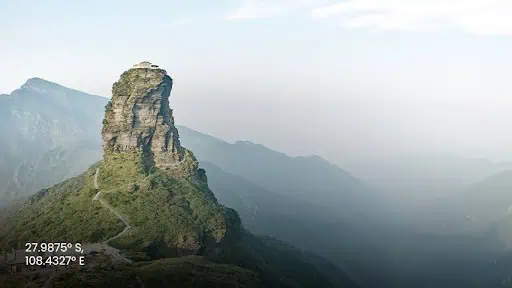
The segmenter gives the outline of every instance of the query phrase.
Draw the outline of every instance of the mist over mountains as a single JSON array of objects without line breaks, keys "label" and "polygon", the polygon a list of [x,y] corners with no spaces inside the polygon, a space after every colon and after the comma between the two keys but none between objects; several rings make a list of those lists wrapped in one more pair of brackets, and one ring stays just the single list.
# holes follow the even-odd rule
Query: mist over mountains
[{"label": "mist over mountains", "polygon": [[[194,153],[181,145],[168,100],[172,87],[172,80],[165,70],[143,61],[123,73],[113,87],[113,97],[104,108],[105,115],[101,132],[103,158],[79,175],[37,192],[21,205],[14,205],[3,214],[0,223],[0,246],[1,254],[0,284],[9,286],[25,284],[38,287],[56,283],[67,286],[92,284],[96,287],[126,287],[127,283],[136,287],[161,287],[162,283],[184,287],[325,287],[360,287],[343,270],[320,257],[273,238],[256,236],[245,229],[236,211],[219,203],[209,186],[205,170],[200,168]],[[17,262],[19,250],[14,250],[12,257],[3,253],[23,247],[19,244],[48,241],[84,243],[90,264],[77,270],[48,273],[51,265],[40,265],[43,273],[32,277],[30,272],[36,267],[24,267]]]},{"label": "mist over mountains", "polygon": [[[333,273],[346,273],[364,287],[410,287],[415,283],[417,287],[499,287],[508,275],[507,245],[512,242],[512,218],[509,212],[512,200],[508,192],[512,186],[509,163],[495,163],[485,159],[470,159],[451,157],[416,157],[377,158],[351,163],[341,168],[318,156],[292,157],[248,141],[230,143],[182,126],[178,126],[181,145],[194,152],[200,167],[205,169],[209,185],[219,203],[237,211],[245,228],[254,234],[273,237],[328,259],[337,266]],[[1,152],[0,195],[1,203],[5,204],[14,199],[27,197],[42,189],[84,172],[103,155],[100,138],[103,116],[108,99],[87,94],[34,77],[10,95],[0,95],[0,132],[5,136],[0,141]],[[265,251],[266,246],[250,235],[246,241]],[[78,180],[90,181],[95,169],[90,170]],[[316,255],[303,261],[316,261]],[[498,274],[492,265],[499,266]]]},{"label": "mist over mountains", "polygon": [[1,167],[0,180],[2,184],[0,188],[0,198],[2,203],[18,196],[27,196],[35,191],[52,185],[83,172],[86,168],[101,157],[100,149],[101,143],[98,134],[101,129],[101,122],[103,111],[102,107],[108,102],[106,98],[87,94],[79,91],[67,88],[39,78],[32,78],[18,89],[7,95],[0,95],[0,132],[3,136],[0,142],[0,157]]},{"label": "mist over mountains", "polygon": [[367,188],[363,182],[344,170],[318,156],[300,157],[291,157],[267,148],[265,146],[247,141],[238,141],[233,144],[228,143],[185,127],[181,127],[183,144],[195,150],[198,158],[202,161],[213,163],[228,173],[233,173],[262,186],[269,190],[298,200],[307,201],[325,209],[331,209],[341,216],[346,212],[346,216],[353,216],[359,213],[363,214],[371,209],[362,209],[363,205],[371,205],[374,194]]}]

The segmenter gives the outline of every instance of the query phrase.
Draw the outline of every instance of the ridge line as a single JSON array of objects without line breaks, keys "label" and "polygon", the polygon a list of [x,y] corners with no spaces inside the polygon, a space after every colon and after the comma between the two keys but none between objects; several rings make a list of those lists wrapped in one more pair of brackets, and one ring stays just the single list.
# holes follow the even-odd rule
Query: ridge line
[{"label": "ridge line", "polygon": [[109,245],[108,242],[112,240],[121,236],[128,231],[131,227],[128,222],[107,203],[99,198],[102,192],[99,190],[99,186],[97,181],[100,170],[100,168],[97,168],[94,177],[94,186],[98,191],[93,198],[92,201],[99,201],[102,206],[106,208],[112,213],[126,225],[125,229],[118,234],[110,238],[105,241],[101,242],[101,244],[105,245],[113,251],[112,256],[115,258],[119,258],[128,263],[133,263],[133,261],[119,254],[119,250]]}]

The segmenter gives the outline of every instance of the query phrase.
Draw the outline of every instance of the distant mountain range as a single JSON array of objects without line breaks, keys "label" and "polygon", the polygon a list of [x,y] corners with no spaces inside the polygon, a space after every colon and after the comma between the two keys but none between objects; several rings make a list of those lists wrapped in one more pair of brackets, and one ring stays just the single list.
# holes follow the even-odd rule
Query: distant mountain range
[{"label": "distant mountain range", "polygon": [[[37,192],[20,205],[11,207],[0,219],[0,284],[10,286],[46,287],[51,285],[71,287],[78,285],[92,287],[159,287],[165,286],[192,287],[359,287],[343,270],[318,256],[271,237],[262,237],[254,235],[243,227],[243,222],[235,210],[220,203],[210,188],[205,170],[201,168],[193,152],[181,146],[168,100],[172,86],[172,80],[162,68],[150,66],[133,68],[124,72],[113,86],[113,96],[104,109],[103,129],[94,137],[102,140],[103,158],[79,175]],[[24,248],[21,243],[50,242],[83,243],[88,266],[68,272],[59,272],[50,277],[46,267],[39,267],[47,272],[35,277],[29,274],[11,274],[10,270],[19,270],[17,258],[3,257],[4,252]],[[82,131],[96,132],[76,129],[61,131],[52,126],[48,130],[37,126],[26,136],[52,140],[50,147],[74,143],[80,139]],[[53,93],[65,100],[78,96],[69,96],[70,91],[60,92],[58,87],[39,80],[24,89],[42,94]],[[58,123],[65,119],[52,116],[60,112],[55,110],[46,118],[36,115],[31,123]],[[84,113],[77,107],[65,107],[67,113]],[[71,140],[60,136],[70,134]],[[98,111],[104,107],[96,104]]]},{"label": "distant mountain range", "polygon": [[424,219],[422,221],[418,219],[416,222],[425,227],[430,227],[430,231],[455,234],[460,233],[464,233],[476,235],[487,235],[504,242],[510,250],[512,246],[512,170],[506,170],[492,175],[461,190],[456,194],[444,199],[440,199],[427,207],[419,217]]},{"label": "distant mountain range", "polygon": [[[31,78],[20,88],[10,94],[0,96],[0,133],[5,136],[0,141],[0,158],[1,164],[0,183],[5,184],[0,187],[0,199],[6,200],[20,196],[27,196],[38,190],[85,171],[87,167],[101,158],[101,144],[98,136],[101,132],[101,123],[107,98],[91,95],[38,78]],[[196,153],[200,161],[214,163],[227,172],[233,172],[270,190],[321,205],[330,205],[337,209],[361,196],[361,191],[365,189],[359,180],[336,166],[317,156],[293,158],[260,145],[245,141],[241,141],[231,144],[179,125],[180,136],[184,146],[197,149]],[[344,209],[350,209],[350,205],[345,205]]]},{"label": "distant mountain range", "polygon": [[394,203],[406,201],[409,205],[398,210],[404,210],[408,213],[421,209],[438,199],[453,197],[467,189],[474,184],[503,171],[512,169],[512,162],[495,162],[481,158],[467,158],[450,155],[398,155],[386,157],[358,158],[347,161],[342,161],[340,165],[363,179],[367,185],[377,190],[379,194],[387,195],[382,201],[393,209]]},{"label": "distant mountain range", "polygon": [[512,170],[507,170],[486,178],[484,180],[474,184],[457,198],[460,202],[460,206],[464,208],[465,215],[471,218],[471,220],[486,224],[496,221],[508,215],[512,215]]},{"label": "distant mountain range", "polygon": [[68,178],[80,174],[90,165],[101,157],[100,149],[101,145],[100,140],[101,122],[104,106],[108,102],[107,98],[91,95],[37,78],[31,78],[21,88],[14,91],[9,95],[0,96],[0,167],[0,203],[5,203],[19,196],[27,196],[42,188],[50,186]]},{"label": "distant mountain range", "polygon": [[321,209],[333,210],[336,215],[348,217],[361,216],[369,212],[367,208],[372,207],[371,203],[375,201],[372,192],[358,179],[346,171],[318,156],[298,157],[291,157],[279,152],[274,151],[260,144],[256,144],[248,141],[238,141],[232,144],[182,126],[178,126],[183,145],[194,150],[200,161],[212,163],[225,171],[242,177],[268,190],[280,195],[291,197],[296,200],[301,200],[316,205]]},{"label": "distant mountain range", "polygon": [[[362,213],[368,210],[361,208],[368,191],[358,179],[336,166],[317,156],[305,157],[291,157],[271,150],[261,145],[243,141],[231,144],[182,126],[178,126],[183,146],[194,149],[202,167],[206,168],[208,179],[220,202],[239,211],[244,224],[250,231],[275,237],[312,251],[323,250],[323,255],[329,256],[329,250],[338,246],[335,242],[344,241],[358,242],[350,235],[351,240],[344,240],[342,234],[332,239],[330,230],[340,226],[341,221],[355,226]],[[71,137],[56,137],[49,133],[38,136],[48,140],[52,145],[38,147],[52,158],[61,159],[56,152],[73,150],[75,154],[68,153],[69,157],[53,164],[54,169],[50,170],[46,165],[35,171],[44,175],[39,181],[28,173],[27,178],[14,177],[14,172],[4,173],[8,182],[20,183],[4,192],[4,199],[28,196],[38,190],[79,174],[90,165],[101,159],[102,151],[99,139],[103,111],[108,99],[89,95],[42,80],[29,80],[21,89],[34,100],[44,102],[39,105],[33,105],[31,113],[41,115],[40,107],[51,110],[45,114],[44,123],[62,122],[77,128],[65,131],[78,131]],[[19,99],[10,106],[14,110],[28,111]],[[64,116],[74,117],[74,111],[80,111],[90,116],[63,120]],[[318,247],[318,239],[330,239],[326,247]],[[16,135],[23,128],[5,130],[6,135],[11,134]],[[49,101],[62,101],[66,106],[51,106]],[[339,264],[347,257],[332,257]],[[19,97],[19,92],[15,91],[8,99]],[[312,229],[313,234],[304,235],[305,229]],[[64,166],[64,160],[68,160],[73,167]],[[52,171],[52,174],[44,174],[38,171]],[[34,125],[38,121],[34,120],[25,125]],[[67,136],[67,132],[53,134]],[[26,138],[19,138],[20,142],[27,142]],[[40,159],[36,158],[40,166],[44,163]],[[91,103],[83,104],[89,98]],[[25,162],[36,161],[29,158]],[[319,232],[318,237],[310,237]],[[89,148],[92,154],[86,154]],[[13,164],[7,164],[3,167],[9,167]],[[58,127],[51,127],[58,132]],[[84,148],[83,143],[90,144]],[[29,188],[27,182],[33,183]]]},{"label": "distant mountain range", "polygon": [[[367,171],[364,181],[318,156],[292,157],[248,141],[227,142],[183,126],[178,126],[182,146],[193,151],[206,173],[209,185],[219,202],[238,211],[243,224],[249,231],[286,241],[300,248],[312,251],[329,259],[367,287],[410,287],[412,279],[400,278],[396,272],[405,270],[431,283],[443,283],[443,277],[450,277],[450,283],[458,283],[458,276],[446,275],[431,279],[429,275],[438,275],[442,269],[464,274],[467,283],[472,283],[470,277],[482,266],[482,259],[497,253],[500,248],[486,237],[474,239],[463,235],[414,235],[409,228],[390,225],[381,210],[384,189],[376,193],[371,188],[386,187],[393,175],[410,175],[388,186],[391,194],[400,186],[399,194],[409,192],[412,187],[423,187],[424,191],[413,191],[430,197],[429,192],[442,194],[443,190],[434,190],[437,184],[444,189],[449,186],[427,177],[422,178],[417,170],[426,171],[425,175],[436,175],[442,181],[456,175],[465,177],[455,179],[450,199],[441,199],[434,213],[430,209],[427,217],[440,216],[437,224],[453,218],[467,225],[476,219],[485,219],[491,226],[485,233],[493,233],[503,239],[512,239],[510,228],[512,218],[507,215],[512,200],[509,196],[511,173],[501,171],[509,167],[507,163],[498,165],[484,161],[435,160],[406,164],[414,168],[381,169],[381,178],[375,177],[379,171]],[[39,190],[80,174],[102,158],[100,134],[107,98],[87,94],[34,77],[10,95],[0,95],[0,133],[5,136],[0,139],[0,203],[5,204],[12,199],[27,197]],[[467,267],[454,261],[439,265],[451,250],[458,258],[478,249],[483,245],[490,248],[467,263]],[[392,209],[403,209],[398,197],[389,202]],[[265,244],[251,238],[255,246],[264,249]],[[444,165],[441,171],[434,171],[438,163],[453,163]],[[421,261],[408,263],[412,256],[421,257]],[[406,219],[413,223],[422,223],[417,219]],[[282,245],[270,240],[274,245]]]},{"label": "distant mountain range", "polygon": [[[503,220],[503,219],[512,215],[512,181],[512,170],[505,170],[488,177],[480,181],[473,183],[451,195],[433,202],[426,206],[424,211],[418,216],[425,221],[430,221],[429,224],[424,223],[426,228],[429,226],[436,231],[442,231],[456,233],[481,231],[487,229],[490,225]],[[421,219],[417,219],[418,223],[422,223]]]}]

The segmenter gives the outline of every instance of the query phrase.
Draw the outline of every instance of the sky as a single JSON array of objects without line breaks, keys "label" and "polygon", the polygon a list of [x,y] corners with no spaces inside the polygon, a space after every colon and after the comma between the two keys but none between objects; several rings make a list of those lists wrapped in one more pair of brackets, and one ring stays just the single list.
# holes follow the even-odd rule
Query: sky
[{"label": "sky", "polygon": [[512,136],[509,125],[512,121],[512,85],[510,69],[512,64],[512,0],[349,0],[343,1],[313,0],[249,0],[187,1],[165,0],[126,1],[0,0],[0,93],[10,93],[32,77],[38,77],[93,94],[109,97],[112,84],[126,70],[139,61],[148,60],[165,68],[174,80],[171,102],[177,123],[230,141],[249,140],[292,155],[317,154],[335,162],[348,158],[400,155],[445,153],[468,157],[483,157],[499,161],[512,159]]}]

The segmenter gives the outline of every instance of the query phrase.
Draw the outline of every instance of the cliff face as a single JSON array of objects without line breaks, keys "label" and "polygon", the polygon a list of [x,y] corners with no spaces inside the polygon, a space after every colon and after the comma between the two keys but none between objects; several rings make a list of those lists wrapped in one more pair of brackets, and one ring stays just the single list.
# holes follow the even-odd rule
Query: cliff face
[{"label": "cliff face", "polygon": [[164,69],[144,68],[132,68],[122,74],[120,79],[113,86],[111,101],[106,105],[105,118],[102,132],[104,155],[117,152],[142,152],[147,160],[156,166],[169,167],[183,160],[186,152],[180,145],[178,132],[175,126],[172,111],[169,107],[169,98],[173,82]]},{"label": "cliff face", "polygon": [[[102,133],[104,160],[100,167],[99,180],[101,189],[116,191],[112,194],[103,193],[105,197],[117,197],[123,193],[117,187],[126,185],[134,186],[130,183],[137,181],[138,192],[146,191],[150,194],[160,190],[167,198],[156,201],[166,204],[159,209],[154,205],[148,208],[156,210],[159,215],[155,218],[164,223],[177,221],[168,228],[178,233],[167,237],[165,249],[173,247],[186,254],[196,254],[207,253],[221,246],[227,236],[237,234],[240,224],[237,213],[217,203],[215,196],[208,186],[205,170],[199,168],[199,164],[193,153],[180,145],[179,136],[169,104],[169,98],[173,83],[166,71],[148,63],[145,65],[137,65],[123,73],[118,81],[113,84],[111,101],[106,105]],[[125,211],[127,215],[139,216],[140,212],[129,210],[135,206],[129,204]],[[162,219],[163,211],[172,211],[167,219]],[[149,230],[143,234],[148,235],[154,234],[155,238],[162,237]],[[133,225],[138,229],[144,225],[142,221],[139,225]],[[189,224],[184,225],[188,220]]]},{"label": "cliff face", "polygon": [[[130,69],[122,74],[119,80],[113,86],[112,100],[106,105],[102,133],[104,159],[81,175],[49,188],[47,193],[39,194],[26,203],[11,227],[0,227],[5,237],[0,237],[0,249],[17,248],[14,244],[40,239],[65,239],[71,242],[92,243],[104,241],[117,234],[122,235],[109,243],[114,246],[127,247],[131,250],[146,253],[154,258],[195,254],[206,255],[223,249],[228,240],[238,236],[241,224],[237,212],[219,204],[213,193],[208,187],[205,171],[199,168],[198,162],[192,152],[181,146],[169,103],[172,81],[165,70],[151,66]],[[33,215],[40,215],[39,211],[47,211],[46,215],[31,221]],[[38,228],[29,233],[26,223]],[[92,199],[99,199],[109,206],[102,206]],[[124,220],[119,222],[115,215],[122,215]],[[130,227],[125,234],[120,234],[126,227]],[[65,223],[57,219],[67,219]],[[108,210],[113,209],[117,214]]]},{"label": "cliff face", "polygon": [[[147,287],[254,287],[253,282],[261,279],[261,287],[357,287],[343,272],[332,268],[330,264],[316,267],[320,261],[307,256],[301,251],[267,238],[257,238],[244,230],[237,212],[220,204],[208,187],[206,171],[198,168],[198,163],[192,152],[181,147],[168,100],[173,81],[165,71],[147,63],[141,67],[126,71],[114,85],[112,100],[106,107],[102,136],[104,153],[104,159],[90,167],[86,172],[39,192],[27,201],[5,214],[6,218],[0,219],[0,253],[23,248],[23,243],[48,241],[73,243],[109,245],[121,250],[120,255],[140,262],[134,265],[111,265],[104,256],[90,255],[86,258],[102,264],[75,271],[72,278],[67,273],[56,275],[52,282],[71,287],[88,284],[98,287],[135,287],[141,283]],[[11,274],[0,273],[0,283],[15,287],[22,285],[21,276],[5,281]],[[71,115],[87,114],[87,106],[81,101]],[[27,276],[31,281],[24,286],[37,286],[44,282],[44,278]],[[31,85],[31,89],[46,93],[51,90]],[[188,255],[198,255],[206,257],[182,257]],[[52,104],[63,104],[62,98]],[[177,258],[148,261],[168,257]],[[192,263],[187,259],[199,259]],[[237,266],[255,271],[250,272]]]}]

